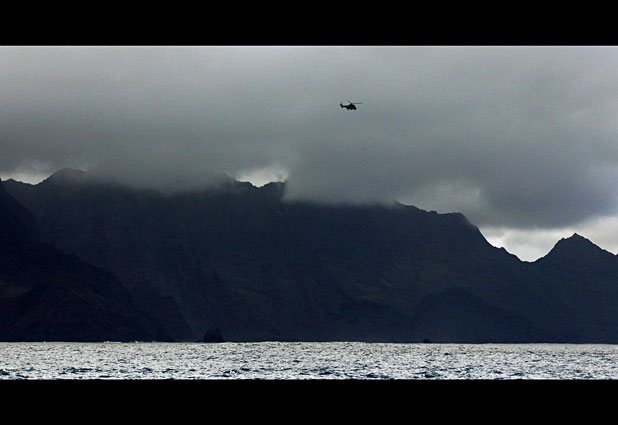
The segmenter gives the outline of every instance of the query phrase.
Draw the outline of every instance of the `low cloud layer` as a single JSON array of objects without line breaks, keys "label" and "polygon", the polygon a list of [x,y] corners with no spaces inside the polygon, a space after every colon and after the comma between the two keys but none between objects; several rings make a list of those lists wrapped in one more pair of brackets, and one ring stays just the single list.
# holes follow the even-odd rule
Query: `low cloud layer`
[{"label": "low cloud layer", "polygon": [[[219,47],[0,47],[0,174],[48,173],[65,166],[77,167],[140,187],[197,187],[214,181],[223,174],[253,179],[286,178],[290,198],[329,202],[367,202],[396,200],[439,212],[460,211],[481,228],[530,230],[567,228],[617,215],[618,144],[616,138],[618,123],[618,48],[608,47]],[[355,112],[339,108],[339,102],[363,102]]]}]

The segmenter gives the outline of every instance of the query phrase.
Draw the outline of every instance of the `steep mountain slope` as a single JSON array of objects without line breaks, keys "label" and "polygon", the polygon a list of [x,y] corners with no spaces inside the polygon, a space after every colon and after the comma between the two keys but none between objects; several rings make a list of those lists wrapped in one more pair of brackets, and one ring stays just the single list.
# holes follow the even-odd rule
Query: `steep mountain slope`
[{"label": "steep mountain slope", "polygon": [[50,245],[36,242],[34,237],[36,223],[32,215],[5,191],[0,181],[0,341],[38,341],[42,340],[89,341],[113,340],[118,341],[149,340],[167,338],[158,332],[157,325],[143,315],[130,300],[128,293],[114,277],[103,270],[83,262],[76,257],[64,254]]},{"label": "steep mountain slope", "polygon": [[573,342],[596,342],[601,343],[616,342],[618,334],[618,257],[600,248],[581,236],[576,234],[568,238],[560,240],[546,256],[536,261],[532,266],[539,275],[537,284],[545,289],[543,296],[545,308],[544,315],[539,318],[555,328],[577,335]]},{"label": "steep mountain slope", "polygon": [[[284,201],[285,184],[273,183],[258,189],[247,183],[230,182],[221,187],[169,195],[99,182],[84,173],[65,170],[36,185],[6,181],[7,190],[36,215],[45,241],[115,274],[147,312],[161,311],[144,294],[166,297],[176,303],[193,332],[191,338],[200,340],[207,329],[217,326],[226,340],[324,340],[421,341],[426,338],[444,341],[495,342],[550,341],[618,341],[618,308],[613,301],[618,280],[612,273],[616,258],[610,254],[592,258],[587,270],[568,271],[561,262],[541,261],[526,264],[504,250],[491,246],[476,228],[460,214],[439,214],[400,204],[364,206],[326,205]],[[598,301],[604,306],[596,311]]]}]

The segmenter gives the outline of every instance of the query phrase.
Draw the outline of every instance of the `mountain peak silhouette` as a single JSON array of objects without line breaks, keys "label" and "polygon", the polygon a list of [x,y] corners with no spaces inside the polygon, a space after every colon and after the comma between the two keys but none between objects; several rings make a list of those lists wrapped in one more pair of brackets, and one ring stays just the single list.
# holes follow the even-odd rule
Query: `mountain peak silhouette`
[{"label": "mountain peak silhouette", "polygon": [[580,263],[594,261],[605,258],[614,257],[614,255],[598,246],[586,238],[574,232],[572,236],[560,239],[546,256],[538,260],[543,262],[552,261],[566,261]]},{"label": "mountain peak silhouette", "polygon": [[44,183],[47,182],[59,183],[61,182],[65,183],[72,182],[70,183],[82,182],[86,180],[90,177],[89,173],[82,170],[66,167],[55,172],[42,182]]}]

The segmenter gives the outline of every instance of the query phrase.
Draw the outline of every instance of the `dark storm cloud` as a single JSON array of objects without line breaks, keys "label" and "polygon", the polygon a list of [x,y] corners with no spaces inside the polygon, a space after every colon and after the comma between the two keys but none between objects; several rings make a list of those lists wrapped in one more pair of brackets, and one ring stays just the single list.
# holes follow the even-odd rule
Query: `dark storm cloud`
[{"label": "dark storm cloud", "polygon": [[[35,167],[51,171],[68,165],[140,186],[198,186],[214,181],[222,172],[234,175],[251,170],[273,167],[287,170],[289,198],[333,202],[365,202],[399,200],[427,209],[464,212],[478,226],[557,227],[615,214],[618,149],[615,136],[618,105],[618,50],[611,47],[486,47],[156,47],[36,48],[12,47],[0,48],[0,173]],[[339,102],[363,102],[355,112],[340,109]]]}]

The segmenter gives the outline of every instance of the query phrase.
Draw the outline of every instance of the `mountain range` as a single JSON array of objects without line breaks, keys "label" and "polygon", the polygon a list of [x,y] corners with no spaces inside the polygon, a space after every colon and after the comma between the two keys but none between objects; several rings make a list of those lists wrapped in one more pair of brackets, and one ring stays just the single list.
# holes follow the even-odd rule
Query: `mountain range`
[{"label": "mountain range", "polygon": [[[100,180],[80,170],[63,169],[36,185],[9,180],[0,183],[0,302],[4,304],[0,334],[1,340],[155,340],[196,341],[215,330],[226,341],[294,341],[445,342],[533,342],[618,343],[618,258],[577,234],[559,241],[545,257],[530,263],[488,243],[478,229],[459,213],[441,214],[398,203],[369,205],[335,205],[285,200],[285,183],[272,183],[259,187],[231,180],[217,187],[173,193],[140,189]],[[64,326],[65,334],[49,330]]]}]

